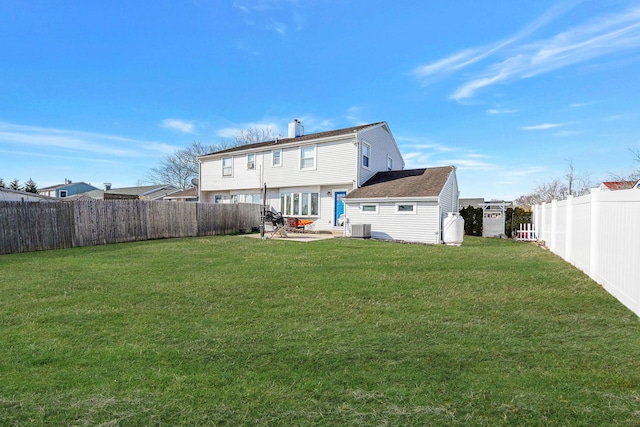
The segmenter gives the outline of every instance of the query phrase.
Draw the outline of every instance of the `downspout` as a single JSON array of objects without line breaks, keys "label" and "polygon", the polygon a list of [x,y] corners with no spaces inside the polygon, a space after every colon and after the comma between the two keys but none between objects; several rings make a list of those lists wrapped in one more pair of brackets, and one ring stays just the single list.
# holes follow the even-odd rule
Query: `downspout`
[{"label": "downspout", "polygon": [[355,131],[355,138],[354,145],[356,148],[356,179],[355,186],[356,187],[352,189],[356,189],[359,188],[360,184],[360,164],[361,158],[360,160],[359,144],[358,131]]},{"label": "downspout", "polygon": [[198,160],[198,169],[199,167],[198,174],[198,184],[199,182],[198,189],[198,203],[202,202],[202,181],[201,183],[202,177],[202,171],[201,173],[202,162],[199,158]]}]

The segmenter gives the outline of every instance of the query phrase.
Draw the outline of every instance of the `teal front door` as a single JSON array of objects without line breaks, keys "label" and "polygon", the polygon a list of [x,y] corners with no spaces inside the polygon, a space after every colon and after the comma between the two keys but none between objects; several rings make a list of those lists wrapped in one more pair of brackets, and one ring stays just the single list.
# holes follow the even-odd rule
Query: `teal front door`
[{"label": "teal front door", "polygon": [[344,206],[343,197],[347,195],[345,191],[334,192],[334,213],[335,211],[334,220],[334,226],[338,225],[338,220],[343,213],[344,215]]}]

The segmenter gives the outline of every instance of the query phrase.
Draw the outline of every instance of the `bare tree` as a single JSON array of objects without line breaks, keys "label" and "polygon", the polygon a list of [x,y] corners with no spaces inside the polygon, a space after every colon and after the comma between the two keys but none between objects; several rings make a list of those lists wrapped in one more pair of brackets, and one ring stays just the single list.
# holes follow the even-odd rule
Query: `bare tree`
[{"label": "bare tree", "polygon": [[185,189],[192,186],[191,180],[198,176],[199,169],[196,157],[219,150],[219,146],[207,145],[195,141],[185,148],[177,150],[172,154],[164,157],[161,161],[159,166],[150,170],[146,176],[146,181],[155,184],[171,184],[178,188]]},{"label": "bare tree", "polygon": [[215,145],[207,145],[195,141],[185,148],[176,150],[173,154],[165,156],[161,161],[159,166],[150,170],[147,174],[145,181],[156,184],[170,184],[182,189],[186,189],[192,187],[192,179],[197,177],[199,172],[199,166],[196,157],[230,148],[275,139],[275,135],[272,129],[268,128],[256,128],[250,127],[245,130],[241,130],[235,135],[231,141],[224,140]]},{"label": "bare tree", "polygon": [[238,146],[245,145],[267,141],[272,140],[281,135],[275,133],[272,128],[264,127],[249,127],[245,130],[240,130],[234,137],[234,142],[233,146]]},{"label": "bare tree", "polygon": [[631,148],[627,149],[632,153],[633,159],[636,165],[626,173],[622,175],[610,173],[612,180],[619,181],[640,181],[640,148]]}]

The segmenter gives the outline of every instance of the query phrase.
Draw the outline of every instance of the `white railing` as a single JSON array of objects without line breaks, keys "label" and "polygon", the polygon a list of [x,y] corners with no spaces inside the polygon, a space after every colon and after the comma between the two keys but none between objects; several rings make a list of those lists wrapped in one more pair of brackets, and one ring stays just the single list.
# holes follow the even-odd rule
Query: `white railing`
[{"label": "white railing", "polygon": [[539,240],[543,241],[550,250],[583,271],[636,314],[640,317],[640,189],[634,189],[614,191],[604,191],[592,188],[591,194],[579,197],[569,196],[567,200],[545,203],[533,207],[533,223]]},{"label": "white railing", "polygon": [[519,228],[516,232],[516,240],[523,241],[534,241],[538,240],[537,237],[537,232],[535,228],[534,224],[519,224]]}]

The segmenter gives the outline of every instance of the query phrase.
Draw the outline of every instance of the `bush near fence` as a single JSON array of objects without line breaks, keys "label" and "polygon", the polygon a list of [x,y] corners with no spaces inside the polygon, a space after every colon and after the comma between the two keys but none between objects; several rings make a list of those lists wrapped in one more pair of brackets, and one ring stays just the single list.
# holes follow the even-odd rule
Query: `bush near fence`
[{"label": "bush near fence", "polygon": [[93,200],[87,201],[46,203],[34,202],[0,202],[0,254],[35,251],[167,238],[233,234],[250,231],[260,224],[260,206],[252,204],[225,204],[181,203],[161,201],[127,200]]}]

